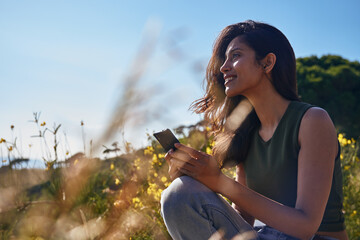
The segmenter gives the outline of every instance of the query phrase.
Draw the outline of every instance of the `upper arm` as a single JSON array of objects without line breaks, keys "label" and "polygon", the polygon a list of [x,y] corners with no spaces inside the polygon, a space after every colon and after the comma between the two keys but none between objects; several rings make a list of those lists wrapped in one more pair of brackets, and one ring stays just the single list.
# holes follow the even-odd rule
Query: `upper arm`
[{"label": "upper arm", "polygon": [[334,164],[338,149],[336,132],[333,124],[329,116],[326,111],[320,108],[310,108],[305,114],[302,120],[299,131],[299,138],[300,150],[298,160],[298,182],[296,208],[302,210],[312,221],[317,229],[321,222],[331,188]]}]

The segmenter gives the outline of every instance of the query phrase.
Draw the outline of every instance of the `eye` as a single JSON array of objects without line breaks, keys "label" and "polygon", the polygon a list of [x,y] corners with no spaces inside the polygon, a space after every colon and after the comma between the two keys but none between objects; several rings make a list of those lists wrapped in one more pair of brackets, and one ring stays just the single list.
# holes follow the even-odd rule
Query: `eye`
[{"label": "eye", "polygon": [[232,59],[235,59],[241,56],[241,54],[237,53],[233,53],[232,55]]}]

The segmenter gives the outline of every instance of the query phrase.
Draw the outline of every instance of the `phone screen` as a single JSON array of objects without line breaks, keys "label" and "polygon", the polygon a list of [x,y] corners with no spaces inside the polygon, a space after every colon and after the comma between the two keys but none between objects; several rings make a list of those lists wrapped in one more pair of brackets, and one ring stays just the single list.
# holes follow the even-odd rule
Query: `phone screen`
[{"label": "phone screen", "polygon": [[159,142],[166,152],[167,152],[171,149],[175,149],[174,145],[175,143],[179,143],[179,141],[172,132],[168,129],[153,134],[154,136]]}]

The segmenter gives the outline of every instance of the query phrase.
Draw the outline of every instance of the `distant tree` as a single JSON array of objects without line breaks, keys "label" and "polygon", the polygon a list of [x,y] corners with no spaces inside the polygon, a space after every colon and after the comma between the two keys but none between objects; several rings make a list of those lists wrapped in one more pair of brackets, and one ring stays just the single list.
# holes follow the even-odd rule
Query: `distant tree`
[{"label": "distant tree", "polygon": [[360,63],[356,61],[352,62],[339,56],[333,55],[326,55],[319,58],[314,56],[297,59],[297,68],[298,90],[300,96],[302,100],[321,107],[328,111],[333,120],[338,131],[346,133],[348,137],[360,137]]}]

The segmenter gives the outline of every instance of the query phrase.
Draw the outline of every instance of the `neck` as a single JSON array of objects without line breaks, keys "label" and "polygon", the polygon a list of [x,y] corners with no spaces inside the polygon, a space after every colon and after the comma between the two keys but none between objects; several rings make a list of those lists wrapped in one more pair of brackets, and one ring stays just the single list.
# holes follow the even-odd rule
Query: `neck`
[{"label": "neck", "polygon": [[247,94],[245,95],[250,102],[254,108],[259,119],[261,123],[261,127],[260,130],[266,130],[272,133],[276,128],[281,119],[285,112],[290,102],[290,101],[284,98],[278,93],[270,82],[271,81],[266,81],[266,83],[261,85],[251,94]]}]

